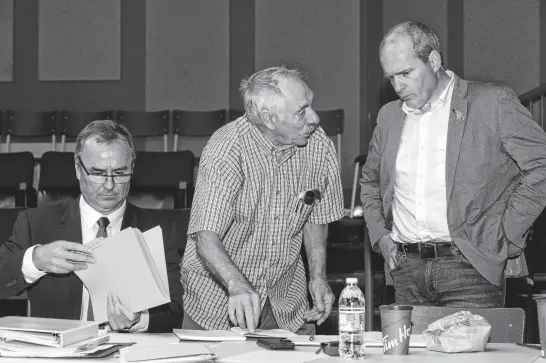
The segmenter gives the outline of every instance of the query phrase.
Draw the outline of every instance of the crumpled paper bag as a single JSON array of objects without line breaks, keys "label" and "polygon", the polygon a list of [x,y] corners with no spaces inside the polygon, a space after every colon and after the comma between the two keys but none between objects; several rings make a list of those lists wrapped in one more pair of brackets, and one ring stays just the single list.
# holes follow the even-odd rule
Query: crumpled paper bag
[{"label": "crumpled paper bag", "polygon": [[468,311],[460,311],[440,319],[430,324],[423,334],[425,337],[427,350],[450,353],[484,351],[485,347],[490,335],[491,325],[481,316],[472,314]]}]

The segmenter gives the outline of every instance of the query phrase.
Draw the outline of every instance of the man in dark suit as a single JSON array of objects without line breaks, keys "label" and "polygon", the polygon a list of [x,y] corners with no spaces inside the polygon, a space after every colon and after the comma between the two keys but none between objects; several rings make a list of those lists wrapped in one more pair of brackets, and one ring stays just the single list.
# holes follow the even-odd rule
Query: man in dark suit
[{"label": "man in dark suit", "polygon": [[406,22],[395,26],[385,35],[380,47],[380,57],[383,70],[400,99],[386,104],[380,111],[361,179],[361,195],[365,218],[374,250],[381,253],[393,277],[396,303],[461,307],[499,307],[503,305],[506,262],[514,264],[524,249],[527,231],[546,205],[546,136],[509,87],[466,81],[443,69],[438,37],[431,29],[420,23]]},{"label": "man in dark suit", "polygon": [[92,252],[85,244],[96,238],[114,234],[127,227],[134,227],[144,231],[159,225],[162,227],[171,299],[171,303],[141,312],[133,312],[127,309],[113,291],[108,297],[107,307],[110,330],[118,331],[170,332],[181,325],[181,301],[182,292],[179,267],[181,252],[179,237],[183,238],[184,233],[177,223],[163,223],[150,212],[126,202],[136,155],[131,136],[124,126],[110,120],[99,120],[91,123],[82,130],[76,141],[75,162],[76,175],[79,181],[81,196],[75,200],[56,203],[22,211],[15,224],[12,237],[0,247],[0,296],[12,296],[26,290],[31,304],[31,316],[72,319],[93,320],[92,307],[87,290],[73,271],[87,269],[87,264],[95,262]]}]

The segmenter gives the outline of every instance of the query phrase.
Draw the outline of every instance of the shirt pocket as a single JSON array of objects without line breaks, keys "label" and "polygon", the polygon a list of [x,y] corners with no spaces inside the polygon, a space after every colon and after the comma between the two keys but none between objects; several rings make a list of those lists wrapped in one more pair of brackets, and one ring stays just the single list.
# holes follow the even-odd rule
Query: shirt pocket
[{"label": "shirt pocket", "polygon": [[294,238],[302,229],[306,222],[307,222],[316,202],[312,204],[305,204],[303,199],[299,200],[299,196],[295,196],[289,205],[290,210],[289,217],[288,230],[290,238]]}]

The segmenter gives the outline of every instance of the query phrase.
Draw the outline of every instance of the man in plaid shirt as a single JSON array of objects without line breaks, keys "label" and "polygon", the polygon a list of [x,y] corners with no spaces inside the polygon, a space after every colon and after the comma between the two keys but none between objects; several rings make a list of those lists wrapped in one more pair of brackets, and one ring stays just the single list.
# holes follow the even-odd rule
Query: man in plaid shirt
[{"label": "man in plaid shirt", "polygon": [[[241,88],[246,114],[215,132],[202,153],[188,232],[188,240],[181,268],[185,316],[182,327],[186,329],[228,329],[233,326],[247,328],[252,332],[257,328],[266,329],[281,328],[295,332],[300,331],[307,321],[316,321],[319,325],[329,317],[335,298],[326,280],[326,254],[327,224],[343,217],[342,190],[335,148],[319,125],[319,119],[312,107],[313,93],[295,70],[275,67],[259,71],[241,83]],[[304,267],[300,252],[303,241],[307,255],[310,278],[308,286],[314,306],[309,310]]]}]

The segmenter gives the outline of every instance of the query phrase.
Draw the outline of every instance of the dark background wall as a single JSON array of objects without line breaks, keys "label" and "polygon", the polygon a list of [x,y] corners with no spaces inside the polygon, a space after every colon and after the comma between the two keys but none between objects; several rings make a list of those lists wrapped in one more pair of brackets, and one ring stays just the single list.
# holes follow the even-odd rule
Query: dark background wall
[{"label": "dark background wall", "polygon": [[[545,16],[539,0],[277,0],[233,0],[227,1],[201,0],[0,0],[0,108],[42,111],[56,109],[95,110],[119,109],[134,110],[184,109],[193,110],[209,110],[241,107],[237,86],[241,78],[260,68],[280,64],[298,67],[308,75],[310,85],[316,93],[315,109],[344,108],[346,113],[341,165],[344,185],[350,187],[352,176],[352,158],[367,148],[375,122],[375,116],[390,86],[385,83],[377,57],[377,46],[382,35],[389,27],[402,20],[416,19],[431,25],[441,37],[446,65],[460,75],[472,79],[505,82],[521,93],[539,85],[544,73],[540,53],[544,50]],[[40,155],[49,145],[45,143],[15,144],[12,150],[29,149]],[[206,140],[182,140],[184,146],[198,155]],[[161,142],[151,139],[141,145],[148,150],[159,149]]]}]

